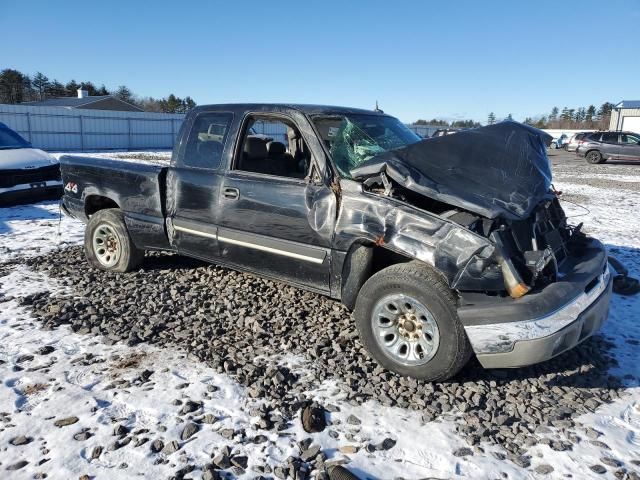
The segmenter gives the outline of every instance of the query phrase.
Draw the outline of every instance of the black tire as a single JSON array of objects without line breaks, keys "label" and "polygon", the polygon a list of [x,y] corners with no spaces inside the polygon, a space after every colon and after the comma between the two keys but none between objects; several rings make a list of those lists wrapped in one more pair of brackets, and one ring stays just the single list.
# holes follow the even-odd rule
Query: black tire
[{"label": "black tire", "polygon": [[[453,294],[442,277],[428,266],[420,262],[410,262],[390,266],[374,274],[363,286],[357,298],[354,314],[361,341],[374,359],[385,368],[401,375],[429,381],[443,381],[457,374],[470,358],[472,349],[462,325],[457,315],[456,302]],[[375,338],[374,309],[381,299],[398,294],[407,295],[417,300],[428,309],[438,327],[439,335],[439,343],[436,351],[432,358],[422,365],[407,365],[394,359],[384,351]]]},{"label": "black tire", "polygon": [[[127,230],[122,212],[118,209],[105,209],[97,212],[91,216],[85,230],[84,247],[85,245],[85,254],[89,264],[95,268],[107,271],[122,272],[127,272],[133,270],[139,266],[144,256],[144,251],[137,248],[134,244]],[[109,257],[113,264],[105,263],[105,256],[96,251],[96,247],[94,244],[94,237],[99,229],[106,230],[106,234],[112,241],[114,246],[114,254],[113,258]]]},{"label": "black tire", "polygon": [[605,162],[607,160],[605,160],[600,152],[596,150],[592,150],[588,152],[587,152],[585,156],[587,163],[592,164],[600,164]]}]

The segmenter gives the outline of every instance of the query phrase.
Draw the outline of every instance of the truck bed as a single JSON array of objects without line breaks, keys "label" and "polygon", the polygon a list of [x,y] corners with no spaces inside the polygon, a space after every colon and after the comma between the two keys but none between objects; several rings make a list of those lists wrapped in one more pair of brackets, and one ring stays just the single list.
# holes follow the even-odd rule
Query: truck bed
[{"label": "truck bed", "polygon": [[166,248],[168,244],[164,226],[165,206],[165,179],[169,163],[161,160],[120,159],[71,155],[64,155],[59,158],[62,178],[65,190],[64,205],[70,215],[86,221],[91,213],[91,206],[103,198],[110,199],[122,210],[128,227],[137,246],[141,248]]}]

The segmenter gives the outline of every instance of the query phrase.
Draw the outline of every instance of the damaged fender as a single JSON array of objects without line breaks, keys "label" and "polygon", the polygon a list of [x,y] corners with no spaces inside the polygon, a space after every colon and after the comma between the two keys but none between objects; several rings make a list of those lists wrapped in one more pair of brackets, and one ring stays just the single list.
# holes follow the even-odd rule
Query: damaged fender
[{"label": "damaged fender", "polygon": [[380,246],[430,265],[443,274],[452,289],[504,290],[504,283],[494,245],[487,239],[459,225],[438,216],[413,207],[395,199],[366,193],[359,182],[341,180],[342,193],[340,214],[336,226],[336,249],[348,252],[353,244],[362,244],[370,246]]}]

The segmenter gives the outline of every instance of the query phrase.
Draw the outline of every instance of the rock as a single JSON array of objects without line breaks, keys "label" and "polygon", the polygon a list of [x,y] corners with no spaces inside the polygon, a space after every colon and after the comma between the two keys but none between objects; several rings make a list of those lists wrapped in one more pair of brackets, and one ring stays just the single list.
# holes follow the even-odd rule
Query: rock
[{"label": "rock", "polygon": [[352,445],[344,445],[346,446],[341,446],[339,449],[340,452],[344,454],[356,454],[359,449],[359,447]]},{"label": "rock", "polygon": [[240,456],[235,456],[231,458],[231,464],[235,466],[243,469],[247,469],[248,463],[248,457],[246,456],[238,455]]},{"label": "rock", "polygon": [[206,414],[201,418],[202,423],[209,424],[213,424],[217,421],[217,417],[214,415],[210,413]]},{"label": "rock", "polygon": [[182,407],[180,411],[180,413],[184,415],[185,414],[194,412],[202,408],[202,402],[196,402],[191,400],[187,400]]},{"label": "rock", "polygon": [[6,467],[6,470],[11,471],[19,470],[25,467],[30,462],[23,460],[22,460],[15,463],[11,464]]},{"label": "rock", "polygon": [[457,457],[472,456],[473,452],[470,448],[464,447],[453,452],[453,455]]},{"label": "rock", "polygon": [[21,435],[11,439],[9,442],[11,445],[18,446],[25,445],[33,441],[33,439],[34,438]]},{"label": "rock", "polygon": [[317,445],[314,445],[307,449],[303,452],[301,453],[300,457],[303,461],[308,462],[315,458],[320,451],[321,447]]},{"label": "rock", "polygon": [[301,415],[301,420],[303,428],[305,432],[310,433],[319,432],[323,431],[326,426],[326,422],[325,417],[324,410],[320,408],[311,406],[307,406],[302,410]]},{"label": "rock", "polygon": [[357,417],[354,415],[349,415],[346,420],[346,423],[350,425],[361,425],[361,420]]},{"label": "rock", "polygon": [[53,346],[50,345],[46,345],[41,347],[36,351],[37,354],[42,355],[48,355],[56,350],[55,349]]},{"label": "rock", "polygon": [[191,423],[187,423],[182,431],[181,436],[181,440],[185,441],[192,437],[193,435],[199,431],[199,427],[197,424],[193,423],[189,422]]},{"label": "rock", "polygon": [[97,446],[93,448],[91,454],[91,459],[95,459],[99,458],[103,450],[103,447],[101,446]]},{"label": "rock", "polygon": [[83,430],[75,434],[74,434],[73,438],[77,441],[85,441],[94,435],[87,429],[83,429]]},{"label": "rock", "polygon": [[601,457],[600,460],[602,464],[609,466],[613,468],[617,468],[622,466],[623,464],[622,462],[613,458],[609,457]]},{"label": "rock", "polygon": [[164,449],[164,443],[161,439],[157,439],[152,442],[150,446],[150,450],[154,453],[158,453]]},{"label": "rock", "polygon": [[121,424],[119,424],[115,426],[113,431],[113,435],[118,436],[124,436],[129,433],[130,429],[125,426]]},{"label": "rock", "polygon": [[226,469],[230,467],[231,463],[228,455],[225,454],[220,452],[212,460],[214,465],[221,469]]},{"label": "rock", "polygon": [[603,474],[607,471],[605,467],[599,464],[594,464],[589,467],[592,471],[598,474]]},{"label": "rock", "polygon": [[546,475],[553,472],[554,468],[550,465],[546,464],[540,464],[542,465],[538,465],[535,469],[535,472],[541,475]]},{"label": "rock", "polygon": [[174,440],[170,442],[166,444],[165,444],[161,452],[162,453],[166,455],[170,455],[180,449],[180,444],[176,441]]},{"label": "rock", "polygon": [[390,438],[385,438],[379,447],[379,450],[385,450],[383,451],[389,450],[395,446],[396,445],[396,441]]},{"label": "rock", "polygon": [[79,421],[78,417],[73,416],[69,417],[68,417],[57,420],[54,423],[55,426],[60,428],[66,426],[74,424],[78,422]]}]

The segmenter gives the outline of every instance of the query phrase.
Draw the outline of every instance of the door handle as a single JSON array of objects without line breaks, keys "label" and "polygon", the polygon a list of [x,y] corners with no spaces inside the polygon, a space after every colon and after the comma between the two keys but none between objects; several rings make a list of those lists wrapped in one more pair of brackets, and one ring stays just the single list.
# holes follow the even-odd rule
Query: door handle
[{"label": "door handle", "polygon": [[236,188],[226,187],[228,188],[224,188],[223,192],[223,196],[227,199],[231,199],[234,200],[239,198],[239,190]]}]

